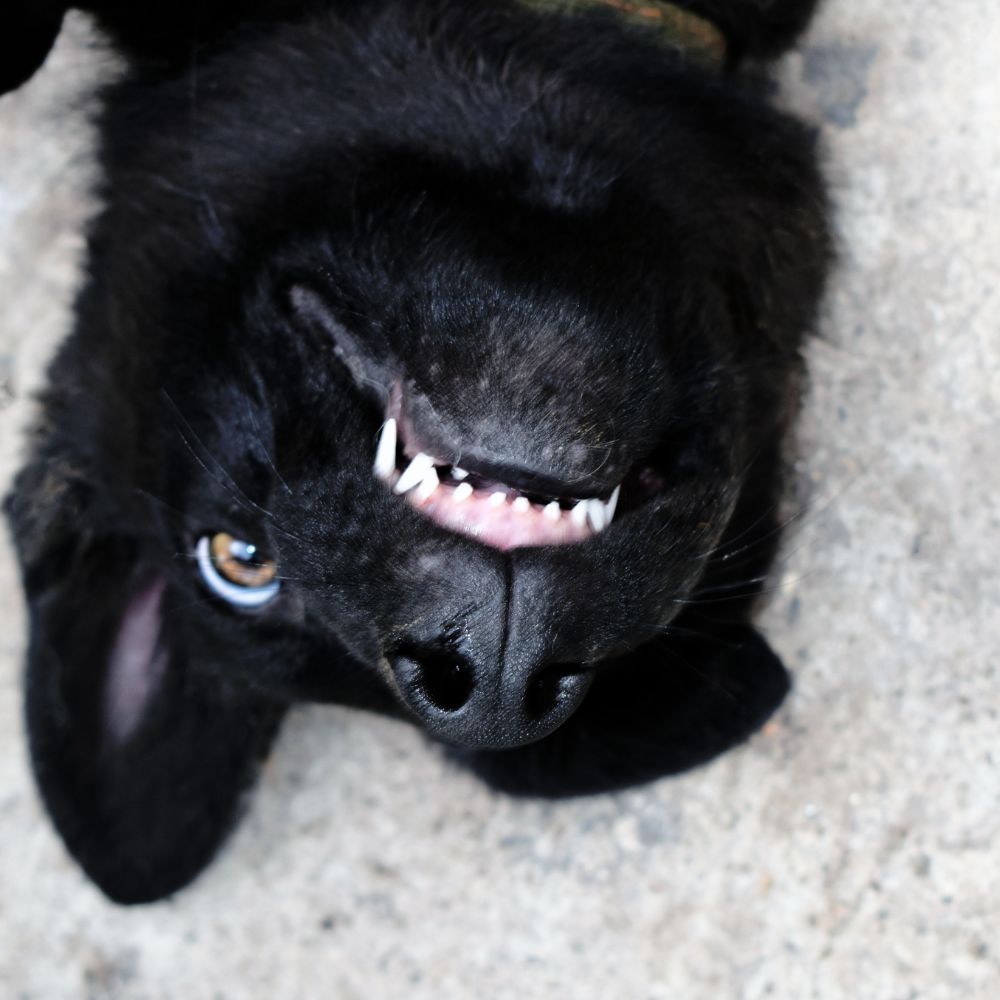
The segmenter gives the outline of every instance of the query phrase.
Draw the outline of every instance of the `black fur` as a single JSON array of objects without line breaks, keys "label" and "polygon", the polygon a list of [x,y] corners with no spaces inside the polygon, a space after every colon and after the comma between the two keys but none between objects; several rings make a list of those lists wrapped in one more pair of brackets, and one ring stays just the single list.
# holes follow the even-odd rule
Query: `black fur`
[{"label": "black fur", "polygon": [[[471,4],[436,1],[107,3],[90,5],[130,58],[130,71],[101,96],[102,213],[91,229],[88,271],[72,334],[55,362],[31,456],[7,502],[32,617],[26,700],[33,762],[44,800],[71,853],[109,896],[125,903],[159,898],[194,878],[222,841],[291,700],[336,700],[411,716],[454,744],[454,756],[509,792],[562,795],[620,787],[695,765],[746,738],[783,699],[788,675],[748,619],[777,544],[783,436],[795,408],[802,336],[812,323],[828,259],[824,198],[809,129],[768,107],[754,79],[736,73],[740,59],[778,53],[808,21],[812,0],[690,0],[685,6],[714,18],[731,43],[725,71],[655,44],[609,9],[573,16],[539,14],[511,0]],[[371,467],[389,385],[399,380],[431,432],[497,462],[602,492],[641,464],[653,485],[602,534],[580,544],[499,551],[437,527],[373,477]],[[273,553],[285,581],[276,602],[242,613],[207,593],[191,557],[198,538],[218,530],[253,540]],[[460,663],[486,699],[444,721],[409,685],[413,664]],[[145,601],[159,609],[160,634],[135,693],[106,674],[118,634]],[[24,18],[25,58],[2,81],[12,87],[42,58],[63,13],[55,4],[46,18]],[[512,702],[545,689],[542,722]],[[120,721],[111,705],[119,695],[136,702]]]}]

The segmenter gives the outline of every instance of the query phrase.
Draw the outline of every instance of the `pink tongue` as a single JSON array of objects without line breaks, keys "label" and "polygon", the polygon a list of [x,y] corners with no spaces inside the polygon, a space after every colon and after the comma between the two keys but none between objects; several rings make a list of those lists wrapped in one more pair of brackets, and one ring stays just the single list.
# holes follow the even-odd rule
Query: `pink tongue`
[{"label": "pink tongue", "polygon": [[532,505],[526,510],[517,510],[509,498],[499,505],[493,503],[490,495],[477,491],[461,502],[456,502],[454,488],[438,488],[428,500],[420,500],[414,490],[407,494],[408,501],[429,518],[449,530],[465,534],[483,543],[502,550],[518,547],[564,544],[585,540],[593,534],[588,524],[573,524],[567,511],[562,511],[558,521],[550,520],[538,505]]}]

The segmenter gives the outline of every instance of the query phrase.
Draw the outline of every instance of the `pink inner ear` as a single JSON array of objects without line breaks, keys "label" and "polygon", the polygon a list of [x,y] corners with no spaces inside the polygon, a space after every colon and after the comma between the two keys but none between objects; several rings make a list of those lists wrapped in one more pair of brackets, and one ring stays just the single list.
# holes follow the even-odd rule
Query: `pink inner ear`
[{"label": "pink inner ear", "polygon": [[162,578],[158,577],[132,597],[124,613],[110,654],[104,701],[106,724],[114,743],[124,742],[134,733],[165,671],[168,658],[166,653],[158,644],[161,627],[161,607],[165,584]]}]

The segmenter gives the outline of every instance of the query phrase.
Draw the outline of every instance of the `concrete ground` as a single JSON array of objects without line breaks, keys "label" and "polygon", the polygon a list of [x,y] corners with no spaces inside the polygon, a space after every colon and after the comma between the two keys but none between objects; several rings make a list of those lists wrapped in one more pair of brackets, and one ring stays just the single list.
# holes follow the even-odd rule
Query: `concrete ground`
[{"label": "concrete ground", "polygon": [[[1000,997],[1000,335],[1000,23],[994,1],[830,0],[801,49],[782,64],[783,101],[821,123],[839,214],[842,260],[811,357],[813,380],[802,428],[798,495],[808,506],[788,539],[764,625],[796,675],[796,689],[777,719],[746,747],[695,773],[626,794],[556,805],[508,801],[452,769],[413,728],[340,709],[302,709],[286,728],[248,816],[221,858],[194,886],[168,903],[130,911],[109,906],[69,862],[39,808],[26,766],[18,698],[25,623],[12,559],[3,547],[0,643],[0,996],[31,998],[414,998],[701,1000],[762,997],[885,1000]],[[99,72],[78,20],[45,71],[20,93],[0,99],[0,459],[5,475],[14,467],[41,362],[65,331],[89,169],[86,123],[77,104]]]}]

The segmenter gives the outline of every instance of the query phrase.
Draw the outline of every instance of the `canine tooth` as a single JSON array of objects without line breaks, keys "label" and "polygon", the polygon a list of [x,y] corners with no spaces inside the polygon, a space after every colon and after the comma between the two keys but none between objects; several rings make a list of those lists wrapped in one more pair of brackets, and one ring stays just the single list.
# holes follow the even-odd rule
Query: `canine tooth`
[{"label": "canine tooth", "polygon": [[495,491],[489,498],[488,502],[491,506],[498,507],[505,503],[506,499],[506,494],[502,491]]},{"label": "canine tooth", "polygon": [[552,501],[543,509],[543,515],[550,521],[554,523],[559,521],[561,514],[561,507],[557,501]]},{"label": "canine tooth", "polygon": [[460,503],[469,498],[473,492],[473,488],[471,484],[467,483],[462,483],[453,490],[453,499],[455,503]]},{"label": "canine tooth", "polygon": [[439,478],[435,468],[431,467],[414,493],[415,498],[420,501],[425,501],[436,491],[439,485]]},{"label": "canine tooth", "polygon": [[459,481],[466,479],[469,474],[467,471],[457,466],[453,466],[451,470],[451,475],[454,479],[461,480]]},{"label": "canine tooth", "polygon": [[374,463],[374,475],[387,482],[396,466],[397,430],[396,419],[390,418],[384,424],[381,432]]},{"label": "canine tooth", "polygon": [[515,511],[519,513],[525,513],[531,508],[531,501],[526,497],[522,496],[518,496],[513,502],[512,506]]},{"label": "canine tooth", "polygon": [[592,499],[585,501],[587,509],[587,516],[594,531],[599,532],[606,526],[605,515],[605,507],[604,502],[598,499]]},{"label": "canine tooth", "polygon": [[620,485],[615,488],[605,506],[606,524],[610,524],[615,513],[620,493],[621,487]]},{"label": "canine tooth", "polygon": [[423,481],[428,472],[434,465],[433,459],[424,453],[419,453],[409,464],[395,484],[394,492],[398,494],[406,493]]},{"label": "canine tooth", "polygon": [[572,524],[577,527],[581,527],[585,525],[587,520],[588,508],[587,501],[579,501],[573,508],[570,513],[570,519]]}]

